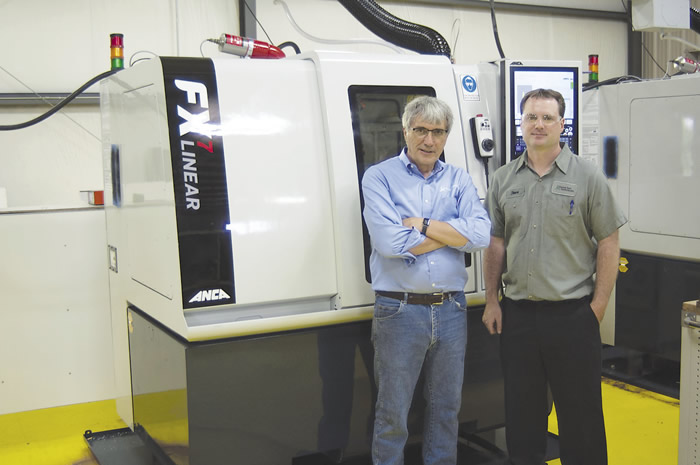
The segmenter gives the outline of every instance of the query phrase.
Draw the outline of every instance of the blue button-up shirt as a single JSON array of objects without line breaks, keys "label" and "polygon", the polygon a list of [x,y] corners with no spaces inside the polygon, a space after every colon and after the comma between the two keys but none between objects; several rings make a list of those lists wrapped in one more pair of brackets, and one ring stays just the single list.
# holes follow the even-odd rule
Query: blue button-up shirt
[{"label": "blue button-up shirt", "polygon": [[[373,290],[423,293],[446,292],[463,290],[468,279],[463,253],[487,247],[490,239],[490,221],[470,177],[466,171],[438,160],[430,176],[426,179],[408,158],[404,149],[401,154],[369,168],[364,175],[362,185],[365,206],[363,213],[372,241],[372,251],[370,262]],[[421,217],[447,222],[469,241],[460,248],[446,246],[418,256],[413,255],[410,251],[426,239],[417,229],[403,226],[402,220],[409,217]]]}]

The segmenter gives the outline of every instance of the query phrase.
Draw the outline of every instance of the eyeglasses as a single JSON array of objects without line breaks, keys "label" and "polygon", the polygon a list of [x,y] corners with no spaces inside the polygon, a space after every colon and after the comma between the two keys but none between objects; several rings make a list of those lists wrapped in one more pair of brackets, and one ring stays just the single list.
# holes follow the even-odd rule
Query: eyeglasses
[{"label": "eyeglasses", "polygon": [[[560,121],[562,118],[557,117],[547,114],[541,116],[542,125],[548,126],[552,125]],[[522,116],[522,124],[535,124],[539,118],[537,115],[529,113]]]},{"label": "eyeglasses", "polygon": [[435,139],[440,139],[446,137],[447,133],[447,130],[439,128],[431,130],[423,127],[413,127],[412,130],[414,134],[421,138],[427,137],[430,132]]}]

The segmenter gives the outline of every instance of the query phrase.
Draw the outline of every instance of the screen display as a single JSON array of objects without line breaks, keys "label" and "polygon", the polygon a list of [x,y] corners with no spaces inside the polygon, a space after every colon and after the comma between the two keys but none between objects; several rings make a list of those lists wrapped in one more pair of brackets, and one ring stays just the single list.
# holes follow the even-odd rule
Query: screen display
[{"label": "screen display", "polygon": [[566,105],[564,117],[565,121],[564,129],[560,137],[560,141],[567,144],[573,153],[578,154],[578,121],[579,69],[574,67],[520,66],[511,66],[510,71],[510,97],[511,111],[510,132],[511,136],[510,141],[511,159],[519,157],[526,149],[522,135],[521,122],[522,116],[520,108],[520,103],[524,95],[531,90],[541,88],[554,90],[562,94]]}]

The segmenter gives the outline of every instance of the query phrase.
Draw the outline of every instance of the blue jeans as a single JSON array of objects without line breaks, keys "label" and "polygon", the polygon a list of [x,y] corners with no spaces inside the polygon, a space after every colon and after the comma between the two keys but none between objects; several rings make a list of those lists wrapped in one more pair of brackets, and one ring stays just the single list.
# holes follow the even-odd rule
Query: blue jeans
[{"label": "blue jeans", "polygon": [[417,381],[422,368],[425,382],[423,392],[426,404],[423,432],[423,465],[455,465],[457,458],[458,426],[467,336],[466,298],[461,291],[439,305],[416,305],[377,295],[372,326],[372,340],[375,348],[374,367],[378,391],[376,404],[372,456],[374,465],[402,465],[404,460],[404,448],[408,437],[407,418]]}]

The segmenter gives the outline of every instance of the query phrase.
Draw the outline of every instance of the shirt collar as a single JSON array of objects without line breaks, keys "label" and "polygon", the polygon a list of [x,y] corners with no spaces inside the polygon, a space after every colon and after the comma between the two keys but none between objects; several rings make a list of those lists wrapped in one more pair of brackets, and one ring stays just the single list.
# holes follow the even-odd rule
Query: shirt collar
[{"label": "shirt collar", "polygon": [[[569,168],[573,154],[570,150],[567,144],[563,144],[560,152],[555,159],[554,163],[558,168],[561,171],[565,174]],[[519,157],[518,164],[516,170],[517,171],[527,166],[526,159],[527,161],[527,150]]]},{"label": "shirt collar", "polygon": [[517,159],[516,164],[516,172],[528,166],[526,161],[527,157],[527,150]]},{"label": "shirt collar", "polygon": [[562,150],[561,151],[555,160],[556,165],[565,175],[570,165],[572,160],[573,154],[570,150],[567,144],[563,144]]},{"label": "shirt collar", "polygon": [[[407,149],[405,146],[400,153],[399,158],[404,166],[406,166],[408,173],[417,173],[423,176],[413,162],[411,162],[407,155]],[[429,177],[433,176],[443,170],[445,163],[438,159],[435,164],[434,168]]]}]

